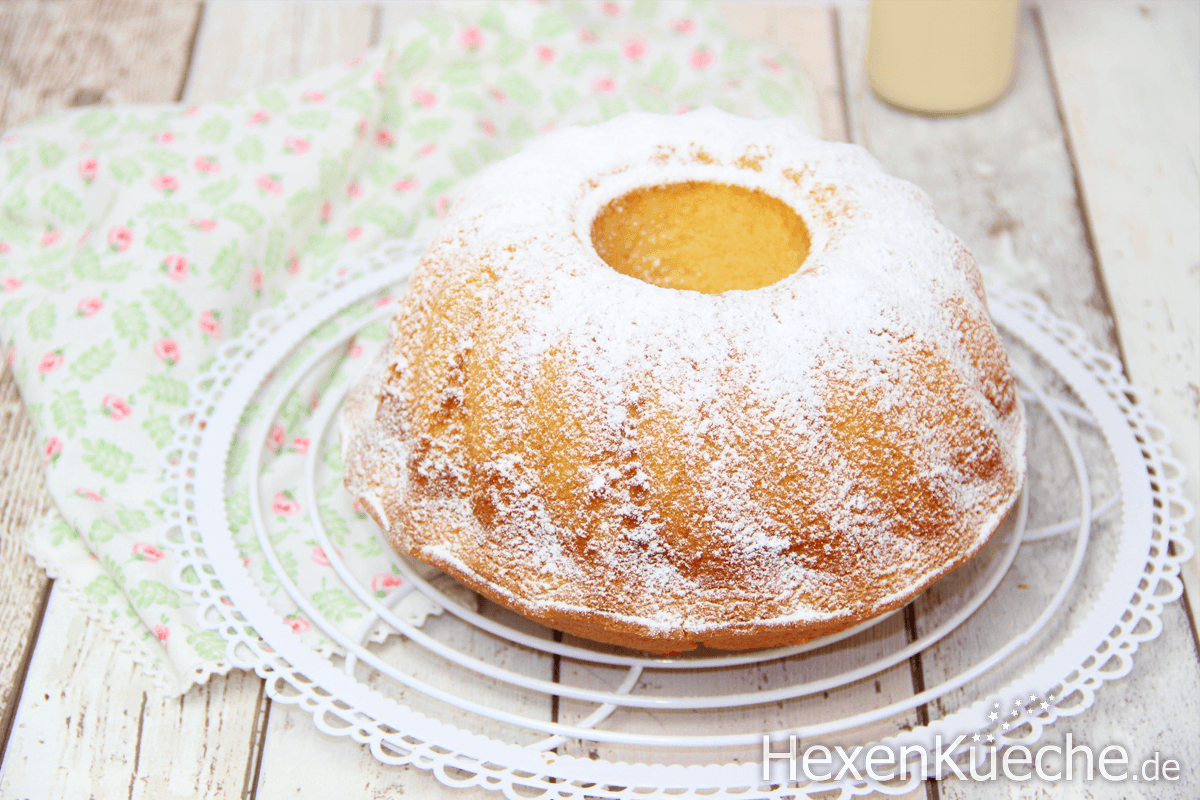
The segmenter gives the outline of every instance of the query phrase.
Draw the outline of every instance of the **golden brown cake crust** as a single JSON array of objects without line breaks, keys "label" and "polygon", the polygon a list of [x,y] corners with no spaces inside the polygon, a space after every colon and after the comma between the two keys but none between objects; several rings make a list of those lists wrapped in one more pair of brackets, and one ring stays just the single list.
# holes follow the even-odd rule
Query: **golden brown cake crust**
[{"label": "golden brown cake crust", "polygon": [[[989,319],[975,262],[915,187],[885,175],[861,148],[818,141],[779,121],[754,122],[707,110],[680,117],[628,115],[598,126],[555,133],[481,175],[455,206],[423,259],[394,319],[383,354],[349,396],[341,423],[346,486],[383,528],[393,546],[450,573],[486,596],[548,626],[591,639],[661,653],[707,645],[731,650],[796,643],[839,631],[899,607],[982,548],[1018,495],[1024,476],[1024,421],[1006,356]],[[606,204],[638,188],[686,181],[740,186],[786,202],[803,220],[812,243],[800,270],[766,287],[712,294],[655,286],[609,268],[590,243],[591,223]]]}]

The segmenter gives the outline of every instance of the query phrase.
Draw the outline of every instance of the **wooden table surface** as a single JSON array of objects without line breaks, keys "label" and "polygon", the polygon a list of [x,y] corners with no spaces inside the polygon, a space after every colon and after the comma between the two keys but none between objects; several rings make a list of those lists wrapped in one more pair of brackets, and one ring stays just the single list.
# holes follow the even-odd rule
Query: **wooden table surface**
[{"label": "wooden table surface", "polygon": [[[863,66],[867,20],[866,4],[743,3],[723,9],[734,31],[776,42],[796,54],[818,92],[826,138],[851,141],[867,147],[889,171],[925,188],[950,228],[988,265],[1082,328],[1100,348],[1120,354],[1131,382],[1146,389],[1150,410],[1176,433],[1176,454],[1193,473],[1186,495],[1197,503],[1200,466],[1200,4],[1191,1],[1101,2],[1042,0],[1023,9],[1018,46],[1018,73],[1011,93],[988,112],[948,120],[903,114],[877,101],[866,85]],[[304,712],[270,701],[259,677],[235,672],[175,699],[163,699],[125,652],[75,608],[22,550],[21,534],[48,505],[32,431],[10,373],[0,387],[0,798],[337,797],[495,797],[490,793],[449,791],[419,769],[385,767],[349,740],[325,740]],[[0,130],[52,110],[101,102],[204,102],[347,58],[376,43],[416,10],[414,3],[182,2],[8,0],[0,5]],[[926,781],[910,797],[1200,797],[1200,664],[1195,623],[1200,576],[1195,558],[1187,565],[1185,601],[1166,607],[1162,636],[1138,652],[1132,674],[1100,691],[1094,707],[1055,726],[1083,742],[1127,742],[1135,753],[1158,750],[1184,764],[1185,784],[972,784]],[[908,693],[940,668],[928,658],[903,667],[898,679]]]}]

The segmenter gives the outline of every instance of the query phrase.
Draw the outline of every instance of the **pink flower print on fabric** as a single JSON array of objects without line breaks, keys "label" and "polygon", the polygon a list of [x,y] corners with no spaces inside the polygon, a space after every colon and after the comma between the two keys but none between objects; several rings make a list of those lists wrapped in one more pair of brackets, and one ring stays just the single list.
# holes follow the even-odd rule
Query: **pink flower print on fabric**
[{"label": "pink flower print on fabric", "polygon": [[484,134],[490,138],[494,138],[496,134],[495,124],[490,118],[480,118],[477,123],[479,127],[483,132]]},{"label": "pink flower print on fabric", "polygon": [[322,102],[327,98],[324,94],[315,90],[307,90],[301,94],[301,99],[307,102]]},{"label": "pink flower print on fabric", "polygon": [[169,365],[173,365],[179,361],[181,356],[179,351],[177,342],[173,339],[168,338],[164,338],[159,340],[155,343],[153,348],[155,355]]},{"label": "pink flower print on fabric", "polygon": [[311,146],[310,142],[305,139],[293,136],[289,136],[284,139],[284,148],[290,152],[298,155],[302,155],[306,153],[310,150]]},{"label": "pink flower print on fabric", "polygon": [[104,496],[94,491],[80,487],[75,489],[75,494],[80,497],[95,502],[104,502]]},{"label": "pink flower print on fabric", "polygon": [[286,439],[286,429],[281,425],[275,425],[272,429],[268,437],[267,447],[273,451],[278,452],[282,447]]},{"label": "pink flower print on fabric", "polygon": [[593,85],[594,90],[599,93],[610,93],[615,91],[617,87],[616,82],[610,77],[604,77],[596,80]]},{"label": "pink flower print on fabric", "polygon": [[297,634],[302,634],[307,632],[311,629],[311,625],[307,620],[300,618],[285,618],[285,623]]},{"label": "pink flower print on fabric", "polygon": [[372,578],[371,587],[373,592],[379,597],[385,596],[393,591],[404,583],[403,578],[389,573],[379,573]]},{"label": "pink flower print on fabric", "polygon": [[363,232],[362,226],[353,226],[346,231],[345,236],[347,240],[354,240],[360,237]]},{"label": "pink flower print on fabric", "polygon": [[621,15],[623,10],[621,5],[616,2],[602,2],[600,5],[601,12],[608,16],[616,17]]},{"label": "pink flower print on fabric", "polygon": [[220,338],[220,325],[217,313],[212,310],[203,310],[199,316],[198,326],[202,334],[215,338]]},{"label": "pink flower print on fabric", "polygon": [[107,238],[108,243],[110,247],[121,253],[125,252],[133,242],[133,234],[131,230],[125,227],[120,226],[116,226],[109,231]]},{"label": "pink flower print on fabric", "polygon": [[419,188],[419,184],[418,181],[408,178],[398,180],[392,184],[392,190],[399,192],[406,192],[415,190]]},{"label": "pink flower print on fabric", "polygon": [[87,183],[91,183],[96,178],[99,166],[98,160],[94,158],[88,158],[80,162],[78,166],[78,170],[81,178]]},{"label": "pink flower print on fabric", "polygon": [[258,110],[251,115],[248,120],[248,124],[253,125],[260,125],[270,121],[271,116],[266,110]]},{"label": "pink flower print on fabric", "polygon": [[132,413],[132,409],[126,400],[118,396],[111,394],[106,394],[102,400],[102,406],[104,410],[113,421],[118,421],[128,416]]},{"label": "pink flower print on fabric", "polygon": [[703,70],[712,64],[715,60],[715,56],[712,51],[705,47],[701,47],[694,50],[689,59],[690,64],[694,69]]},{"label": "pink flower print on fabric", "polygon": [[154,631],[155,636],[163,645],[165,650],[168,648],[168,642],[170,634],[169,627],[160,624],[155,626]]},{"label": "pink flower print on fabric", "polygon": [[64,448],[64,444],[58,437],[50,437],[46,443],[43,450],[43,465],[48,466],[57,461]]},{"label": "pink flower print on fabric", "polygon": [[169,194],[179,189],[178,179],[171,175],[158,175],[151,179],[150,183],[153,188]]},{"label": "pink flower print on fabric", "polygon": [[258,268],[254,268],[249,275],[249,280],[250,288],[256,293],[262,292],[264,278],[262,270]]},{"label": "pink flower print on fabric", "polygon": [[60,368],[65,360],[61,351],[54,351],[45,354],[40,361],[38,368],[39,373],[46,374],[53,372]]},{"label": "pink flower print on fabric", "polygon": [[132,548],[135,558],[152,563],[160,561],[165,555],[161,550],[153,545],[145,543],[135,543]]},{"label": "pink flower print on fabric", "polygon": [[376,133],[376,144],[381,147],[388,148],[393,146],[396,140],[395,134],[385,128],[380,128]]},{"label": "pink flower print on fabric", "polygon": [[21,280],[15,277],[10,276],[3,279],[0,284],[5,292],[14,292],[19,289],[20,289],[23,284]]},{"label": "pink flower print on fabric", "polygon": [[283,188],[277,179],[270,175],[262,174],[256,180],[256,187],[269,194],[280,196],[283,192]]},{"label": "pink flower print on fabric", "polygon": [[675,20],[672,24],[672,28],[677,32],[684,35],[689,35],[695,31],[696,25],[693,20],[686,18],[682,18]]},{"label": "pink flower print on fabric", "polygon": [[410,96],[414,103],[424,108],[429,108],[437,103],[437,97],[432,92],[422,87],[418,86],[411,89]]},{"label": "pink flower print on fabric", "polygon": [[622,52],[626,59],[633,61],[638,61],[645,55],[647,48],[645,41],[640,38],[635,37],[625,41],[622,46]]},{"label": "pink flower print on fabric", "polygon": [[272,510],[277,516],[284,517],[292,516],[298,513],[301,509],[299,502],[294,499],[290,492],[279,492],[274,496],[272,504]]},{"label": "pink flower print on fabric", "polygon": [[49,247],[54,245],[61,239],[61,232],[53,228],[48,228],[43,234],[38,243],[43,247]]},{"label": "pink flower print on fabric", "polygon": [[478,27],[471,26],[466,28],[460,33],[459,40],[462,47],[467,50],[473,51],[483,46],[485,40],[483,33]]},{"label": "pink flower print on fabric", "polygon": [[217,227],[217,221],[210,219],[190,218],[189,224],[203,232],[210,232]]},{"label": "pink flower print on fabric", "polygon": [[544,63],[550,64],[555,60],[557,53],[553,48],[544,45],[536,48],[536,56]]},{"label": "pink flower print on fabric", "polygon": [[307,454],[310,444],[310,440],[306,437],[297,437],[293,439],[291,446],[294,451],[299,454]]},{"label": "pink flower print on fabric", "polygon": [[287,270],[289,274],[294,276],[300,274],[300,265],[298,256],[295,250],[289,250],[287,257]]},{"label": "pink flower print on fabric", "polygon": [[173,132],[168,130],[157,133],[154,138],[157,143],[163,145],[169,145],[174,143],[176,137]]},{"label": "pink flower print on fabric", "polygon": [[[311,556],[312,561],[320,566],[327,567],[331,565],[327,555],[323,549],[324,548],[318,546],[313,549]],[[339,559],[342,553],[338,552]]]},{"label": "pink flower print on fabric", "polygon": [[185,256],[177,254],[167,255],[163,262],[163,268],[169,278],[177,282],[183,281],[189,274],[188,260]]},{"label": "pink flower print on fabric", "polygon": [[197,156],[193,162],[193,166],[197,171],[208,174],[220,172],[221,168],[219,163],[205,156]]},{"label": "pink flower print on fabric", "polygon": [[92,296],[81,299],[77,305],[77,314],[84,317],[90,317],[96,314],[103,308],[104,304],[103,299]]}]

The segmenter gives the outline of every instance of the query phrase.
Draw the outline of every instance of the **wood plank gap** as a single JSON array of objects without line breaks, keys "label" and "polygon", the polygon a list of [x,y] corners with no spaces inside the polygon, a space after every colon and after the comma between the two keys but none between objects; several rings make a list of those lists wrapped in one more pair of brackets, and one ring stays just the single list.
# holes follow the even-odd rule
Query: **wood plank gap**
[{"label": "wood plank gap", "polygon": [[840,9],[836,6],[831,6],[830,10],[832,25],[833,46],[843,124],[847,143],[855,143],[854,128],[852,124],[850,105],[848,97],[849,92],[844,61],[844,47]]},{"label": "wood plank gap", "polygon": [[382,5],[373,6],[371,27],[368,41],[370,47],[374,47],[380,44],[382,38],[382,34],[384,21],[384,11]]},{"label": "wood plank gap", "polygon": [[196,52],[196,46],[206,9],[207,3],[201,3],[196,15],[196,20],[187,44],[187,54],[178,89],[175,96],[176,103],[182,101],[186,91],[192,67],[193,58]]},{"label": "wood plank gap", "polygon": [[1105,306],[1104,313],[1111,321],[1113,328],[1113,338],[1124,375],[1128,378],[1129,374],[1122,345],[1116,317],[1113,312],[1114,307],[1102,271],[1090,213],[1080,177],[1080,171],[1075,147],[1069,128],[1058,80],[1054,70],[1039,4],[1031,3],[1030,10],[1040,50],[1071,171],[1076,203],[1082,224],[1086,246],[1092,262],[1092,270],[1097,289]]},{"label": "wood plank gap", "polygon": [[[925,691],[924,671],[920,651],[909,658],[911,679],[914,694],[919,694]],[[908,643],[915,641],[919,637],[914,605],[910,604],[904,607],[903,613]],[[940,792],[937,779],[931,777],[924,780],[927,800],[940,800]],[[915,709],[919,725],[928,726],[929,720],[928,704],[921,704]]]},{"label": "wood plank gap", "polygon": [[1193,644],[1198,662],[1200,662],[1200,634],[1198,634],[1197,621],[1193,613],[1191,604],[1189,600],[1187,587],[1184,583],[1182,594],[1180,600],[1182,604],[1192,635]]},{"label": "wood plank gap", "polygon": [[250,743],[250,757],[247,761],[247,765],[242,794],[243,800],[255,800],[261,769],[263,753],[272,705],[272,701],[265,691],[266,681],[261,680],[257,702],[258,709],[255,715],[255,724],[251,732]]},{"label": "wood plank gap", "polygon": [[133,800],[135,787],[139,773],[141,761],[142,742],[147,702],[147,693],[142,691],[142,700],[138,716],[138,721],[134,759],[134,768],[131,773],[128,791],[128,799]]},{"label": "wood plank gap", "polygon": [[9,692],[8,701],[2,711],[3,716],[0,720],[0,767],[3,763],[12,727],[23,692],[26,679],[45,615],[51,590],[55,581],[49,580],[43,590],[38,603],[38,607],[30,627],[31,634],[28,638],[21,660],[20,665]]}]

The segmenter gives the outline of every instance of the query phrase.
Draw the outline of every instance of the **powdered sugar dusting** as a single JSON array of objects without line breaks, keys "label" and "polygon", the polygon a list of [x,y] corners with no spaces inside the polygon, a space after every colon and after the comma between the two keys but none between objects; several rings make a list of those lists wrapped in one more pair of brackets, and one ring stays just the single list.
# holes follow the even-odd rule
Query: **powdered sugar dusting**
[{"label": "powdered sugar dusting", "polygon": [[[380,361],[351,397],[342,427],[348,487],[356,496],[379,496],[378,518],[394,545],[449,571],[503,603],[567,631],[656,650],[685,650],[699,641],[736,648],[807,640],[892,609],[981,547],[1014,499],[1023,479],[1023,421],[1004,353],[987,317],[975,263],[916,187],[886,176],[861,148],[813,140],[784,121],[749,121],[707,109],[680,117],[630,114],[596,127],[560,130],[481,175],[452,210],[405,296]],[[724,183],[764,192],[792,206],[809,228],[811,252],[797,273],[761,289],[710,294],[657,287],[618,273],[600,259],[590,241],[591,222],[606,203],[637,188],[685,181]]]}]

